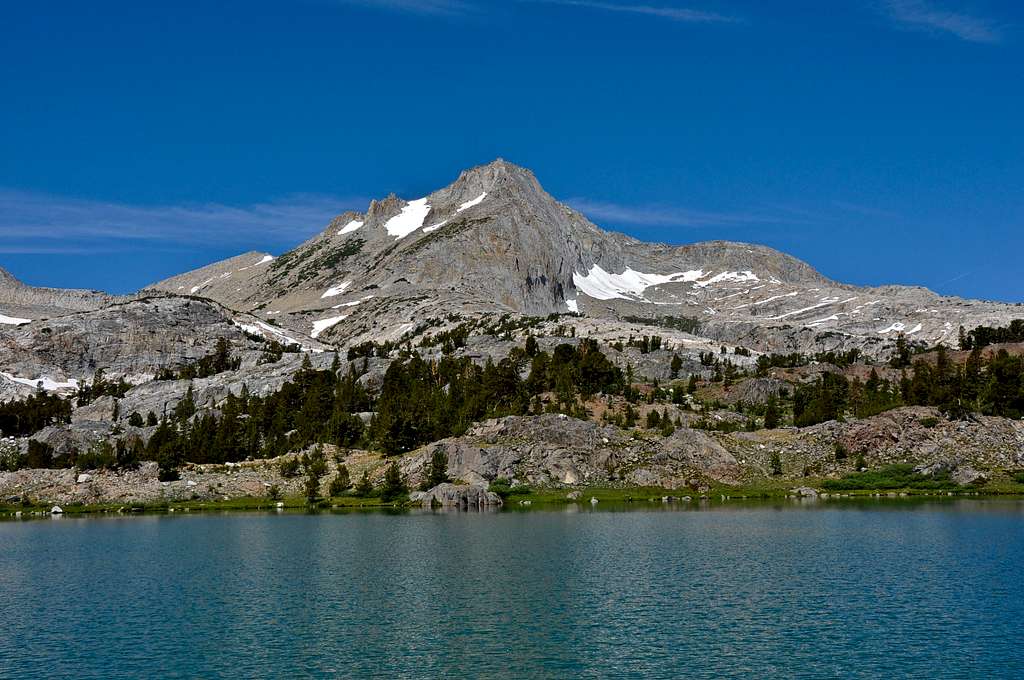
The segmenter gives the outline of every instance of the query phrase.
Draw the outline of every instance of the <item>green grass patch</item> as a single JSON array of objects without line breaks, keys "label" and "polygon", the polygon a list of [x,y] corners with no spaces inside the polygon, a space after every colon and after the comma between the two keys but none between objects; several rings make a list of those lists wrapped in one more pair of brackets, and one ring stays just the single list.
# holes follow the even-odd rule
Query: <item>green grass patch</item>
[{"label": "green grass patch", "polygon": [[839,479],[824,480],[820,486],[829,491],[917,489],[918,490],[952,490],[962,488],[952,480],[948,472],[944,472],[933,475],[926,475],[914,472],[913,466],[908,464],[896,464],[873,470],[848,474]]}]

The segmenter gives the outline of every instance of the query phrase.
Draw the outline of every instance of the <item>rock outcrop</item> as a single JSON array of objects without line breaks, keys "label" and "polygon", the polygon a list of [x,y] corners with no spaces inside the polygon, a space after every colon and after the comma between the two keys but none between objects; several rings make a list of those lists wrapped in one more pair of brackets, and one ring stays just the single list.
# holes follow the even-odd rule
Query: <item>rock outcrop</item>
[{"label": "rock outcrop", "polygon": [[463,509],[483,509],[502,505],[502,498],[495,493],[491,492],[483,485],[464,485],[445,483],[434,487],[424,492],[415,492],[410,495],[411,502],[421,504],[425,507],[453,507]]}]

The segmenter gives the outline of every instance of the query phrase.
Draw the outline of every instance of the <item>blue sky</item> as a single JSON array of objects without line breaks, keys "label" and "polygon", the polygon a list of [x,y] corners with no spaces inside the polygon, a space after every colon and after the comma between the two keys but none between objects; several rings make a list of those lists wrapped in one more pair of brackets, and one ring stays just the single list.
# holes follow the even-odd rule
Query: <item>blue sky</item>
[{"label": "blue sky", "polygon": [[0,35],[0,264],[31,284],[127,290],[248,249],[280,253],[321,229],[332,215],[390,192],[412,199],[452,181],[463,168],[502,157],[532,168],[551,194],[580,208],[596,223],[646,239],[680,243],[722,238],[764,243],[801,257],[832,278],[857,284],[916,283],[946,294],[1024,301],[1024,5],[1000,0],[835,0],[831,2],[510,0],[180,0],[176,2],[58,1],[6,4]]}]

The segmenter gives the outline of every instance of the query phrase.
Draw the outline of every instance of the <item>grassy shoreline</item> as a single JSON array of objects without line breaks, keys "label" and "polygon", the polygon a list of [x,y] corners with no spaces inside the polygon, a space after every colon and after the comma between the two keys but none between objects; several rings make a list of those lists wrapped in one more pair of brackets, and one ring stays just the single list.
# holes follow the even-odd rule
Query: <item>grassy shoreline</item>
[{"label": "grassy shoreline", "polygon": [[[819,499],[826,501],[850,499],[869,500],[891,500],[895,498],[936,499],[1024,497],[1024,485],[1013,480],[994,480],[982,486],[941,489],[859,489],[836,491],[821,491],[823,480],[807,479],[798,481],[770,479],[743,485],[714,485],[703,495],[687,490],[646,487],[609,488],[604,487],[556,488],[534,489],[527,493],[508,496],[503,507],[507,510],[542,509],[575,504],[589,506],[592,498],[603,504],[627,505],[633,503],[668,502],[693,506],[744,501],[774,501],[797,498],[792,489],[806,487],[819,490]],[[192,513],[244,511],[273,512],[386,510],[419,509],[405,499],[389,503],[374,497],[341,496],[322,500],[315,506],[309,506],[304,498],[294,497],[276,500],[265,497],[245,497],[223,500],[146,503],[119,503],[80,505],[61,505],[62,514],[71,516]],[[34,504],[24,506],[0,504],[0,518],[6,519],[50,516],[53,504]],[[577,500],[568,499],[568,495],[575,491],[580,492]]]}]

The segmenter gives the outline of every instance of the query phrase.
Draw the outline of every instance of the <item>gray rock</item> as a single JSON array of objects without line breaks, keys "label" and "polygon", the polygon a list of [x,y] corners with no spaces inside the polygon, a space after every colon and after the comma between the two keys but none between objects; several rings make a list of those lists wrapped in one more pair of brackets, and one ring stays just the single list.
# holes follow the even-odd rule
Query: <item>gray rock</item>
[{"label": "gray rock", "polygon": [[493,507],[503,505],[500,496],[479,485],[459,485],[448,483],[443,483],[417,496],[416,501],[426,507],[430,507],[436,505],[446,507],[455,507],[464,509]]},{"label": "gray rock", "polygon": [[966,465],[958,466],[956,470],[952,473],[951,478],[954,482],[960,485],[967,486],[965,485],[983,484],[989,480],[986,474]]},{"label": "gray rock", "polygon": [[810,487],[802,486],[791,489],[789,492],[798,497],[805,498],[817,498],[819,495],[816,489]]}]

